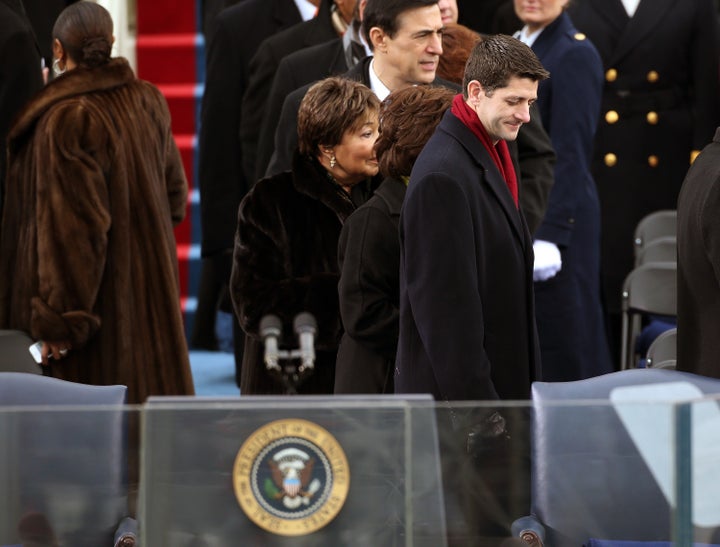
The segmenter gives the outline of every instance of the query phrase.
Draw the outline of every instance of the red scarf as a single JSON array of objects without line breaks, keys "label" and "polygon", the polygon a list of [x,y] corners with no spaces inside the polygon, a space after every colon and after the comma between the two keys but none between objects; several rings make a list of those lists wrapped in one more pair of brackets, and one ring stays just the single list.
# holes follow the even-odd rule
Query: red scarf
[{"label": "red scarf", "polygon": [[462,94],[458,94],[454,98],[451,111],[462,123],[468,127],[484,146],[487,150],[505,181],[517,208],[518,204],[518,185],[515,170],[512,162],[507,143],[502,139],[494,146],[489,135],[479,119],[476,112],[465,102]]}]

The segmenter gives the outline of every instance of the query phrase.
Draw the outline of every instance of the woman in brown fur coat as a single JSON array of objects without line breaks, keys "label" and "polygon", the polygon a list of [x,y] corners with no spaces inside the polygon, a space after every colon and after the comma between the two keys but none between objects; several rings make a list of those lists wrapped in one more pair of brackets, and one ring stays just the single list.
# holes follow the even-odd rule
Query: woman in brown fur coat
[{"label": "woman in brown fur coat", "polygon": [[137,79],[124,58],[111,58],[112,22],[107,10],[92,2],[79,2],[62,11],[53,30],[55,70],[64,73],[46,86],[22,112],[9,134],[9,164],[0,238],[0,328],[21,329],[44,342],[42,354],[47,375],[88,384],[125,384],[131,404],[142,402],[150,395],[194,393],[179,303],[177,264],[173,225],[184,218],[188,187],[178,151],[171,135],[168,107],[156,87]]},{"label": "woman in brown fur coat", "polygon": [[[378,135],[379,100],[369,88],[358,82],[340,78],[329,78],[316,83],[304,97],[298,113],[299,150],[295,154],[292,170],[259,181],[240,203],[231,282],[231,294],[240,324],[247,333],[241,379],[241,393],[246,394],[270,394],[291,393],[295,387],[300,394],[329,394],[333,392],[337,348],[342,331],[339,317],[338,288],[339,273],[337,249],[340,231],[346,218],[369,197],[377,182],[378,165],[373,147]],[[257,334],[262,316],[273,313],[283,322],[285,338],[281,342],[288,346],[297,346],[293,333],[293,319],[299,312],[310,312],[317,322],[315,371],[298,385],[291,379],[286,386],[269,374],[263,361],[262,342]]]}]

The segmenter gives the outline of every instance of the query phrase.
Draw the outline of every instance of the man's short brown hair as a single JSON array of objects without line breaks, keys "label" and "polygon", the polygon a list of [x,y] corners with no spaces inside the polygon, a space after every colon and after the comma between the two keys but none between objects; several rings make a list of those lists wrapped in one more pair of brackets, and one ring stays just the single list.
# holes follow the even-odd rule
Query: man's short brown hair
[{"label": "man's short brown hair", "polygon": [[359,82],[338,77],[330,77],[314,84],[305,95],[299,107],[297,128],[299,149],[302,154],[317,156],[320,145],[333,146],[340,143],[346,131],[360,128],[369,120],[372,113],[379,111],[380,101],[368,87]]},{"label": "man's short brown hair", "polygon": [[525,78],[535,81],[540,81],[549,77],[549,72],[544,68],[532,49],[520,41],[510,36],[500,34],[485,37],[476,44],[471,53],[466,65],[463,81],[463,94],[467,99],[467,88],[470,81],[476,80],[481,84],[486,96],[491,96],[495,89],[506,87],[511,77]]}]

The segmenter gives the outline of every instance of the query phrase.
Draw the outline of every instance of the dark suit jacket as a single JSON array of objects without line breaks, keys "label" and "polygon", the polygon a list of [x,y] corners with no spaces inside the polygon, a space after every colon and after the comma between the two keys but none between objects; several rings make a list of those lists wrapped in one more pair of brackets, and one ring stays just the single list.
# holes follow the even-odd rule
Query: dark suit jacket
[{"label": "dark suit jacket", "polygon": [[340,279],[338,287],[341,319],[345,330],[338,350],[334,393],[393,393],[393,377],[399,325],[399,250],[398,227],[401,207],[406,191],[405,182],[388,177],[375,192],[373,197],[347,218],[341,232],[338,247],[338,258],[340,265]]},{"label": "dark suit jacket", "polygon": [[23,0],[23,4],[28,18],[34,31],[40,49],[40,53],[45,60],[46,66],[51,67],[53,58],[52,47],[52,30],[56,20],[60,13],[67,7],[78,0]]},{"label": "dark suit jacket", "polygon": [[[509,143],[520,178],[520,203],[531,231],[535,230],[542,220],[546,208],[548,196],[553,184],[553,168],[555,157],[550,140],[542,127],[536,111],[529,123],[522,127],[517,143]],[[306,85],[289,94],[285,99],[275,133],[275,138],[270,163],[266,171],[267,176],[289,169],[294,151],[297,146],[297,115],[301,101],[310,86]],[[345,77],[357,80],[369,86],[369,68],[372,57],[368,57],[345,73]],[[437,78],[432,85],[441,85],[460,92],[460,87],[453,83]]]},{"label": "dark suit jacket", "polygon": [[531,383],[540,378],[540,363],[534,313],[532,275],[533,261],[532,240],[523,216],[516,208],[506,184],[486,149],[468,128],[448,111],[414,164],[400,219],[400,331],[396,366],[395,389],[396,393],[431,393],[439,401],[513,399],[529,399]]},{"label": "dark suit jacket", "polygon": [[199,184],[201,196],[202,256],[212,256],[232,248],[239,204],[249,185],[242,173],[241,160],[243,153],[239,142],[240,100],[247,86],[249,62],[257,47],[265,38],[302,20],[293,0],[245,0],[220,12],[215,19],[215,33],[208,47],[205,89],[202,106],[202,120],[199,138],[200,153]]},{"label": "dark suit jacket", "polygon": [[257,155],[255,169],[255,176],[258,180],[263,176],[270,162],[274,148],[275,131],[278,125],[284,101],[290,93],[299,88],[330,76],[342,74],[350,68],[346,61],[342,38],[337,38],[327,42],[303,49],[290,54],[281,60],[272,82],[272,86],[264,108],[264,113],[257,145]]},{"label": "dark suit jacket", "polygon": [[316,17],[269,38],[261,44],[250,62],[248,89],[242,100],[242,122],[240,128],[240,139],[242,148],[246,152],[243,156],[243,171],[248,181],[252,184],[262,176],[256,176],[255,159],[257,155],[257,149],[267,98],[270,92],[275,73],[281,60],[290,53],[337,38],[338,34],[334,28],[331,19],[331,0],[322,0]]},{"label": "dark suit jacket", "polygon": [[718,129],[712,143],[703,150],[690,169],[683,183],[677,206],[678,284],[677,304],[678,310],[677,369],[720,379],[720,364],[717,359],[720,354],[720,255],[720,165],[720,129]]},{"label": "dark suit jacket", "polygon": [[720,123],[720,87],[718,81],[720,51],[717,14],[712,0],[641,0],[633,17],[629,18],[620,0],[576,0],[568,10],[575,26],[593,42],[602,57],[606,79],[603,92],[602,114],[595,141],[595,153],[592,170],[600,195],[603,236],[603,268],[608,307],[619,314],[622,282],[633,266],[634,260],[631,242],[634,228],[641,218],[655,210],[675,208],[680,186],[689,167],[691,150],[701,150],[712,138],[715,129]]},{"label": "dark suit jacket", "polygon": [[6,139],[12,122],[16,115],[33,95],[42,88],[41,57],[30,22],[24,14],[19,0],[0,0],[0,211],[3,197],[6,163]]}]

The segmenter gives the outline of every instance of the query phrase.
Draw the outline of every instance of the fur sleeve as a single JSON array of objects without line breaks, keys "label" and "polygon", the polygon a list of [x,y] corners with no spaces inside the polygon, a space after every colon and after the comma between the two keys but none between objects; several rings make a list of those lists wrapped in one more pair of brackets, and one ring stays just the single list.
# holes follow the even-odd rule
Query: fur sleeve
[{"label": "fur sleeve", "polygon": [[40,123],[35,136],[36,188],[37,249],[39,265],[39,295],[32,300],[31,332],[36,339],[54,340],[70,340],[74,348],[82,347],[100,326],[100,319],[93,311],[105,267],[108,235],[111,224],[108,192],[103,167],[97,159],[108,146],[104,131],[98,129],[91,115],[77,102],[57,109],[49,115],[47,123]]}]

